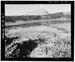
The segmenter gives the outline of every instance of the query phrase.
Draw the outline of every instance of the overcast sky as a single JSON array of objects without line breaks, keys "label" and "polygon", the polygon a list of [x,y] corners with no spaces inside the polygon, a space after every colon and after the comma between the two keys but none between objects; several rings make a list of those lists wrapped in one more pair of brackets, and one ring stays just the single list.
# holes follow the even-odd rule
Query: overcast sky
[{"label": "overcast sky", "polygon": [[70,4],[6,4],[5,7],[5,15],[8,16],[21,15],[28,15],[28,12],[32,12],[30,11],[34,12],[34,10],[38,10],[39,8],[39,10],[48,11],[50,13],[63,12],[71,12],[71,8]]}]

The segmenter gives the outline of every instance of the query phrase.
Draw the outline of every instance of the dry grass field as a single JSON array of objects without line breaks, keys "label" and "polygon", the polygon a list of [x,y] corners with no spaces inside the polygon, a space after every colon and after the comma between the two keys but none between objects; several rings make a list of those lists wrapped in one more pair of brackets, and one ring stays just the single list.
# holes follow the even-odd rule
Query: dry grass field
[{"label": "dry grass field", "polygon": [[[20,37],[18,39],[14,39],[12,42],[12,44],[10,40],[9,42],[10,44],[8,45],[6,45],[6,50],[5,49],[6,53],[5,57],[8,57],[9,59],[10,55],[14,55],[11,53],[18,54],[20,53],[15,53],[13,52],[17,47],[17,43],[22,44],[25,42],[29,42],[29,38],[30,39],[34,42],[37,43],[37,47],[32,50],[33,51],[29,53],[31,54],[27,56],[32,57],[64,57],[62,58],[67,57],[71,57],[71,38],[70,27],[70,23],[65,23],[67,24],[64,24],[63,23],[63,27],[62,24],[57,24],[58,25],[54,24],[56,25],[46,26],[41,25],[43,26],[36,26],[26,27],[20,28],[22,27],[17,27],[16,29],[12,29],[6,30],[6,36],[9,38]],[[8,43],[6,40],[6,44]],[[66,27],[64,27],[65,25],[66,25]],[[62,27],[61,29],[60,25],[61,27],[62,25]],[[68,29],[69,30],[66,29],[67,27]],[[25,52],[24,50],[23,54]],[[58,29],[59,27],[60,29]],[[16,45],[14,45],[15,43]],[[63,28],[63,31],[62,29]],[[52,52],[53,51],[55,52]],[[25,56],[24,57],[25,59]]]}]

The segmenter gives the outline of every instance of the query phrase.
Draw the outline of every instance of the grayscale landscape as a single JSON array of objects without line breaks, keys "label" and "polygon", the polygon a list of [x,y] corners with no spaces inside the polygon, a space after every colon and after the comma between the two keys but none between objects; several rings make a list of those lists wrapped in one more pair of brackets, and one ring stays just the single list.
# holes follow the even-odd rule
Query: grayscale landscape
[{"label": "grayscale landscape", "polygon": [[35,10],[27,13],[29,14],[27,15],[11,16],[5,16],[5,57],[8,58],[40,58],[38,57],[45,58],[43,57],[48,58],[71,58],[71,13],[69,12],[62,12],[50,13],[47,11],[43,9],[44,10],[40,9],[39,10]]}]

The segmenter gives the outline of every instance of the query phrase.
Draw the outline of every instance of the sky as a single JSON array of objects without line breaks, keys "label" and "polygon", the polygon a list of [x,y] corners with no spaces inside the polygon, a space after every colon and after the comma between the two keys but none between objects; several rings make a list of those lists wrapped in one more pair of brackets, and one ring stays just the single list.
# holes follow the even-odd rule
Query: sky
[{"label": "sky", "polygon": [[29,13],[34,12],[37,10],[38,11],[42,11],[40,10],[47,11],[50,13],[63,12],[71,12],[71,5],[69,4],[5,4],[5,16],[9,16],[22,15],[29,15]]}]

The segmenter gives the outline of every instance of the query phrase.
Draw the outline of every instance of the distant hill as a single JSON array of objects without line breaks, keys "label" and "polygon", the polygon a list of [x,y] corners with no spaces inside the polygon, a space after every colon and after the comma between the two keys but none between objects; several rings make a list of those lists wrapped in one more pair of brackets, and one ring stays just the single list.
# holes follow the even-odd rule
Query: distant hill
[{"label": "distant hill", "polygon": [[30,21],[35,20],[39,20],[43,19],[41,20],[46,19],[54,19],[63,17],[68,18],[72,17],[71,16],[70,13],[66,13],[60,12],[59,13],[55,13],[51,14],[47,13],[42,15],[29,15],[25,16],[27,15],[17,16],[5,16],[5,22],[11,22],[24,21]]}]

